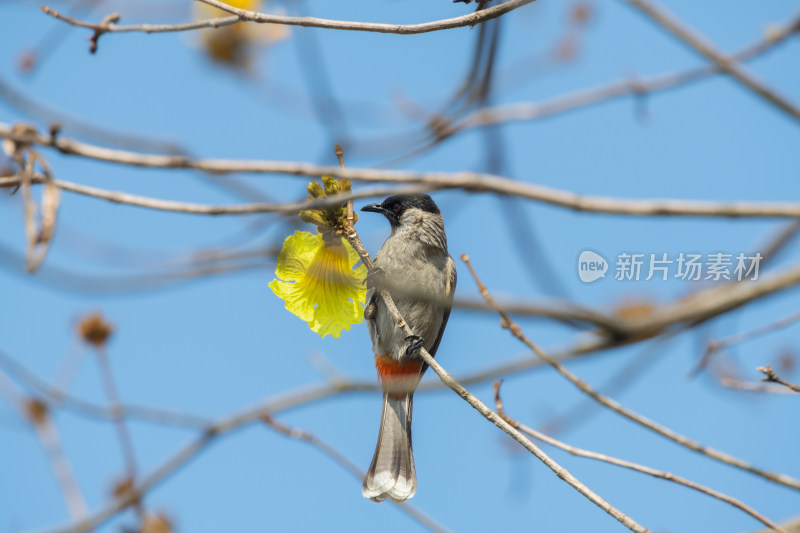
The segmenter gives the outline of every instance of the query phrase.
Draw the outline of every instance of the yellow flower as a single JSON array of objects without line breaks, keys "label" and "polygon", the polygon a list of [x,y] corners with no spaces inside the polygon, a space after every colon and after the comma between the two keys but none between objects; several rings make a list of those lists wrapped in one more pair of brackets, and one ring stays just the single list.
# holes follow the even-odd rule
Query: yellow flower
[{"label": "yellow flower", "polygon": [[[290,34],[286,25],[243,23],[215,28],[205,29],[200,32],[202,43],[207,55],[214,61],[234,67],[249,68],[251,60],[258,45],[268,45],[284,39]],[[201,2],[195,2],[195,20],[202,20],[230,16],[230,13]],[[266,1],[258,0],[225,0],[227,4],[233,7],[250,11],[257,11],[264,12]]]},{"label": "yellow flower", "polygon": [[305,232],[297,231],[287,238],[278,257],[276,272],[277,278],[268,284],[271,289],[279,298],[284,299],[286,309],[308,323],[310,328],[322,337],[329,334],[336,338],[340,336],[342,329],[349,330],[351,324],[362,322],[366,289],[363,283],[367,272],[363,264],[357,268],[353,268],[359,260],[357,252],[340,236],[327,232],[315,235]]}]

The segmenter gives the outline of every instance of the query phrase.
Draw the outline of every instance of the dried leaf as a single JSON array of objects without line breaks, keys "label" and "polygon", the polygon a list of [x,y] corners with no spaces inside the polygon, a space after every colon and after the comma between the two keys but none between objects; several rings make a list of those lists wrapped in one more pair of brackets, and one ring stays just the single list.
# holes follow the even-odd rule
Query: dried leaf
[{"label": "dried leaf", "polygon": [[168,517],[161,513],[157,514],[148,515],[142,526],[142,533],[173,533],[173,526],[172,522]]},{"label": "dried leaf", "polygon": [[36,223],[37,208],[31,191],[32,171],[32,159],[29,158],[25,165],[23,170],[20,175],[22,179],[22,196],[27,245],[26,256],[27,270],[31,272],[33,250],[35,249],[37,232]]},{"label": "dried leaf", "polygon": [[637,319],[649,316],[656,310],[656,306],[651,302],[643,300],[630,300],[632,301],[623,302],[614,309],[614,315],[623,319]]},{"label": "dried leaf", "polygon": [[100,313],[92,313],[81,320],[78,325],[78,333],[84,341],[96,347],[103,347],[113,332],[113,327],[110,322],[106,321]]},{"label": "dried leaf", "polygon": [[[41,202],[41,221],[37,230],[34,230],[33,241],[29,231],[29,247],[27,253],[27,268],[28,272],[33,273],[40,267],[43,261],[46,256],[55,231],[58,209],[60,202],[60,191],[51,178],[46,177],[44,183]],[[30,200],[30,193],[27,198]]]},{"label": "dried leaf", "polygon": [[119,480],[114,483],[111,490],[112,494],[115,498],[120,499],[125,498],[128,494],[132,492],[134,488],[134,483],[133,479],[129,477],[126,477]]},{"label": "dried leaf", "polygon": [[[40,156],[24,138],[36,135],[36,128],[28,124],[19,123],[12,126],[11,136],[24,139],[20,140],[5,139],[2,144],[2,149],[11,159],[15,163],[21,167],[19,175],[21,181],[23,208],[27,242],[26,259],[26,265],[28,272],[33,273],[40,267],[48,251],[55,229],[58,209],[60,202],[60,192],[52,178],[49,166],[46,160]],[[44,186],[42,193],[41,208],[41,221],[37,224],[37,216],[38,210],[32,192],[32,185],[36,177],[36,165],[37,161],[42,171]]]},{"label": "dried leaf", "polygon": [[574,5],[570,13],[570,20],[573,24],[580,25],[584,25],[591,21],[593,17],[593,7],[587,3],[581,2]]},{"label": "dried leaf", "polygon": [[48,414],[48,408],[46,403],[39,399],[34,398],[30,398],[25,400],[23,407],[26,414],[31,422],[32,422],[36,425],[41,425],[46,422]]}]

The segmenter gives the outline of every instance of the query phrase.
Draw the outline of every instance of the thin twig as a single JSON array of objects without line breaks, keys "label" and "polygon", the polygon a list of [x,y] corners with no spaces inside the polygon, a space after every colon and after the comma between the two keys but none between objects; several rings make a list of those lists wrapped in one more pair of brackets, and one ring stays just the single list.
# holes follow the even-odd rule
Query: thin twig
[{"label": "thin twig", "polygon": [[750,330],[732,335],[722,339],[712,341],[707,344],[706,351],[700,359],[690,375],[694,376],[707,366],[713,355],[732,346],[773,332],[782,329],[800,321],[800,312],[796,312],[775,322]]},{"label": "thin twig", "polygon": [[[642,78],[627,79],[598,86],[574,91],[551,99],[538,102],[520,102],[482,108],[449,125],[448,136],[452,136],[473,128],[510,122],[527,121],[534,121],[629,96],[640,97],[665,91],[696,82],[724,71],[718,64]],[[800,24],[800,15],[760,40],[731,55],[731,60],[746,61],[756,58],[784,42],[798,31]]]},{"label": "thin twig", "polygon": [[[110,410],[115,416],[113,420],[122,452],[126,470],[126,476],[125,483],[134,484],[137,476],[137,462],[132,440],[124,414],[120,411],[121,403],[106,350],[104,345],[99,345],[94,347],[103,384],[105,388]],[[140,528],[145,526],[146,516],[142,499],[138,499],[134,504]]]},{"label": "thin twig", "polygon": [[[305,442],[312,446],[341,466],[355,477],[360,483],[366,474],[359,467],[346,456],[324,441],[310,432],[294,427],[287,426],[279,422],[272,415],[265,415],[261,420],[266,424],[287,437]],[[393,507],[406,514],[430,531],[441,533],[447,533],[451,531],[437,522],[431,517],[421,511],[411,504],[407,502]]]},{"label": "thin twig", "polygon": [[495,381],[494,386],[497,414],[517,429],[535,438],[557,447],[571,454],[608,463],[679,484],[700,492],[729,504],[743,511],[770,528],[785,533],[787,532],[777,524],[742,502],[728,495],[669,472],[659,470],[632,462],[603,454],[586,450],[569,445],[527,426],[508,416],[504,410],[500,394],[501,381]]},{"label": "thin twig", "polygon": [[119,513],[132,505],[149,491],[179,470],[218,439],[248,425],[264,420],[264,416],[270,416],[315,401],[348,391],[355,390],[354,386],[343,383],[332,383],[324,386],[310,387],[302,390],[298,390],[269,399],[260,405],[246,409],[220,419],[203,427],[200,435],[182,447],[148,475],[141,476],[135,485],[85,518],[63,526],[45,530],[50,533],[83,533],[102,525]]},{"label": "thin twig", "polygon": [[796,312],[769,324],[747,331],[738,333],[722,339],[710,343],[715,351],[722,349],[780,330],[800,321],[800,312]]},{"label": "thin twig", "polygon": [[58,432],[48,416],[43,421],[34,425],[37,432],[50,460],[51,466],[63,494],[73,520],[80,520],[89,514],[83,497],[78,487],[78,483],[71,465],[64,452]]},{"label": "thin twig", "polygon": [[21,89],[17,89],[4,79],[0,78],[0,99],[20,113],[44,124],[57,124],[63,130],[68,130],[74,134],[108,144],[113,144],[121,147],[126,146],[131,149],[148,150],[165,153],[177,154],[186,153],[186,150],[169,140],[157,138],[156,136],[138,136],[102,125],[89,122],[86,118],[75,115],[55,107],[50,103],[36,100],[29,94]]},{"label": "thin twig", "polygon": [[141,476],[132,487],[85,518],[63,526],[46,530],[51,533],[83,533],[98,527],[132,505],[157,485],[173,474],[222,436],[263,419],[265,415],[272,414],[322,398],[337,394],[343,387],[335,385],[328,385],[291,393],[269,400],[260,406],[248,409],[220,419],[203,427],[200,435],[182,447],[148,475]]},{"label": "thin twig", "polygon": [[[676,216],[744,218],[800,218],[800,203],[782,202],[725,202],[673,199],[627,199],[597,196],[586,196],[571,192],[513,180],[504,177],[471,172],[451,173],[420,173],[366,169],[361,171],[354,171],[353,180],[402,183],[408,185],[375,187],[317,199],[307,202],[271,203],[247,203],[231,205],[210,205],[167,200],[98,188],[62,180],[51,180],[54,186],[67,191],[116,203],[131,205],[162,211],[202,215],[241,215],[265,213],[281,213],[294,214],[304,209],[324,207],[350,200],[396,194],[406,194],[444,190],[461,189],[465,191],[513,196],[579,211],[637,216]],[[295,175],[324,175],[341,176],[343,171],[334,167],[315,167],[313,171],[296,169]],[[0,178],[0,187],[22,184],[22,177]],[[42,177],[33,177],[32,183],[43,183]],[[4,134],[0,128],[0,138]]]},{"label": "thin twig", "polygon": [[[301,209],[329,206],[338,202],[371,196],[440,190],[461,189],[465,191],[513,196],[584,212],[608,213],[641,216],[747,217],[800,218],[800,203],[778,202],[721,202],[675,199],[626,199],[598,196],[587,196],[490,174],[470,172],[420,172],[374,169],[343,169],[338,166],[324,166],[298,162],[203,159],[196,160],[188,157],[141,153],[105,148],[62,137],[45,136],[31,131],[15,131],[14,126],[0,123],[0,137],[14,141],[57,148],[62,153],[127,165],[154,168],[178,168],[200,170],[212,173],[245,172],[250,173],[272,173],[311,177],[326,175],[358,181],[404,184],[414,187],[355,192],[316,200],[310,204],[301,202],[281,204],[258,203],[229,206],[216,206],[161,200],[123,193],[57,180],[52,181],[62,189],[119,203],[125,203],[154,209],[208,215],[265,213],[270,212],[296,213]],[[20,183],[19,178],[0,178],[0,187]]]},{"label": "thin twig", "polygon": [[759,367],[756,369],[766,375],[762,379],[762,381],[767,382],[771,382],[778,383],[784,386],[797,393],[800,393],[800,386],[797,385],[784,380],[777,375],[771,367],[769,364],[763,367]]},{"label": "thin twig", "polygon": [[[341,146],[337,144],[335,147],[335,153],[339,162],[342,173],[347,171],[343,156],[343,150]],[[352,199],[346,202],[347,210],[347,220],[350,225],[355,224]]]},{"label": "thin twig", "polygon": [[719,383],[725,387],[739,391],[751,393],[773,394],[794,395],[794,392],[781,385],[772,385],[763,383],[742,381],[729,377],[721,377]]},{"label": "thin twig", "polygon": [[770,265],[782,251],[786,249],[787,247],[800,232],[800,218],[796,220],[786,223],[773,235],[764,243],[756,248],[760,250],[763,257],[762,265]]},{"label": "thin twig", "polygon": [[[295,214],[304,209],[310,209],[334,205],[343,201],[400,193],[428,192],[432,188],[418,185],[414,186],[394,187],[387,186],[377,187],[306,201],[282,203],[246,203],[231,205],[211,205],[167,200],[98,188],[61,180],[52,180],[52,184],[61,189],[78,194],[108,201],[114,203],[141,207],[154,210],[188,214],[217,216],[228,215],[245,215],[271,213]],[[0,187],[22,183],[23,178],[0,178]],[[34,176],[30,183],[39,183],[43,181]],[[800,212],[800,204],[798,204],[798,212]]]},{"label": "thin twig", "polygon": [[[607,395],[618,397],[629,387],[637,383],[636,377],[641,375],[655,363],[674,339],[680,334],[683,330],[673,330],[645,345],[639,354],[638,354],[623,367],[613,374],[608,380],[597,388]],[[602,410],[592,398],[582,397],[576,403],[562,413],[558,414],[541,424],[542,430],[556,434],[562,433],[583,422]]]},{"label": "thin twig", "polygon": [[128,404],[120,405],[115,409],[82,400],[71,395],[67,392],[52,385],[36,375],[5,352],[0,349],[0,369],[44,397],[43,401],[47,402],[49,407],[63,407],[83,416],[96,419],[113,421],[117,416],[123,416],[165,425],[195,429],[205,428],[211,421],[204,417],[162,409]]},{"label": "thin twig", "polygon": [[213,0],[199,0],[235,15],[181,24],[144,24],[121,26],[113,23],[95,24],[82,21],[66,16],[46,6],[41,9],[47,14],[72,25],[105,33],[139,32],[150,33],[176,32],[227,26],[246,21],[328,29],[408,35],[426,33],[463,27],[469,27],[503,15],[531,3],[536,0],[509,0],[491,8],[457,17],[416,24],[394,24],[333,20],[313,17],[294,17],[262,13],[236,8],[227,4]]},{"label": "thin twig", "polygon": [[480,280],[466,255],[460,256],[467,265],[482,295],[490,305],[494,305],[496,310],[503,320],[504,327],[508,329],[512,335],[531,349],[538,357],[546,362],[580,390],[591,397],[599,403],[626,418],[691,450],[721,462],[752,473],[770,481],[795,489],[800,491],[800,481],[785,474],[767,471],[754,466],[734,456],[699,443],[651,420],[623,406],[614,400],[603,395],[598,392],[570,371],[562,364],[549,356],[528,338],[506,312],[497,306],[492,296]]},{"label": "thin twig", "polygon": [[800,120],[800,109],[737,64],[735,60],[731,59],[720,52],[707,40],[693,31],[675,17],[653,3],[646,0],[621,0],[637,8],[655,22],[703,56],[712,61],[724,72],[755,93],[795,119]]},{"label": "thin twig", "polygon": [[35,397],[26,398],[17,390],[3,372],[0,372],[0,394],[11,404],[15,406],[21,418],[31,424],[35,430],[40,441],[48,456],[51,468],[58,484],[70,515],[73,520],[82,520],[88,513],[86,504],[71,465],[62,447],[58,431],[52,422],[46,403]]}]

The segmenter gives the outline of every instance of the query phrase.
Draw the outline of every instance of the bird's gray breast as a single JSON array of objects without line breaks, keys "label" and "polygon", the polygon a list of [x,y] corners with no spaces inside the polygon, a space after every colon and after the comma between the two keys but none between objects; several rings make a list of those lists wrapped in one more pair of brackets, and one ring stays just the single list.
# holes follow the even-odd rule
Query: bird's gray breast
[{"label": "bird's gray breast", "polygon": [[[401,315],[414,333],[424,339],[426,349],[430,349],[436,340],[441,326],[448,289],[447,251],[424,245],[397,234],[388,238],[375,260],[375,266],[383,271],[386,284]],[[399,360],[405,358],[405,350],[408,344],[405,333],[397,327],[394,319],[388,312],[382,299],[371,289],[367,296],[367,306],[374,305],[374,313],[371,320],[367,315],[367,323],[373,344],[373,350],[376,355],[388,354]]]}]

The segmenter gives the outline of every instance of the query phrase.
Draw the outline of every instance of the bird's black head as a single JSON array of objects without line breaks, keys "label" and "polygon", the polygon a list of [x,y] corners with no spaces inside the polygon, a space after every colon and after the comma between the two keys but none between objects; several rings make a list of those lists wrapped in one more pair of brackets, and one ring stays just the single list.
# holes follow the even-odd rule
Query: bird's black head
[{"label": "bird's black head", "polygon": [[410,194],[406,195],[398,195],[390,196],[382,202],[365,206],[360,211],[383,213],[393,226],[399,225],[402,215],[410,209],[415,208],[425,212],[439,215],[440,211],[429,195],[425,194]]}]

